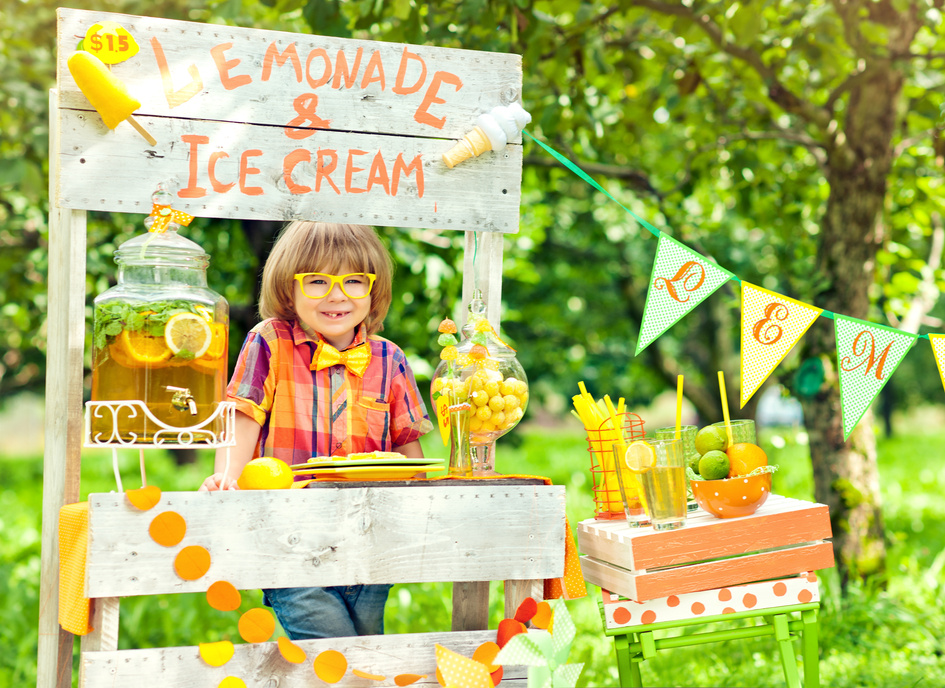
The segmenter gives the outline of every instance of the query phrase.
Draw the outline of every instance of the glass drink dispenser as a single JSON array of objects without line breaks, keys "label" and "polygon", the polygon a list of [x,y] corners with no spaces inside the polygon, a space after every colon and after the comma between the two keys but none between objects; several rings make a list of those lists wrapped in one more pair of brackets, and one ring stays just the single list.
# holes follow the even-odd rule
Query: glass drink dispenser
[{"label": "glass drink dispenser", "polygon": [[224,418],[219,405],[226,400],[228,333],[228,305],[224,297],[207,287],[206,270],[210,257],[198,244],[177,234],[180,225],[160,215],[171,215],[169,204],[161,207],[162,191],[155,194],[155,212],[144,221],[149,231],[122,244],[115,252],[117,284],[94,299],[93,347],[90,434],[95,443],[115,442],[123,444],[188,444],[215,441],[224,430]]}]

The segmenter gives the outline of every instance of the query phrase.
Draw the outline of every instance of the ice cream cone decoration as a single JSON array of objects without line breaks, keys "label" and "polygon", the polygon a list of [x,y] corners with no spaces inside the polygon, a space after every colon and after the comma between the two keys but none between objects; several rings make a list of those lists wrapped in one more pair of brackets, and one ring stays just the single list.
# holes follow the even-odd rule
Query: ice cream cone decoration
[{"label": "ice cream cone decoration", "polygon": [[67,65],[77,85],[102,118],[108,129],[115,129],[121,122],[126,120],[153,146],[156,142],[152,135],[133,118],[132,113],[142,104],[128,93],[124,84],[110,72],[108,68],[99,58],[85,51],[78,51],[67,60]]},{"label": "ice cream cone decoration", "polygon": [[477,157],[488,150],[501,151],[531,120],[531,115],[516,102],[506,106],[498,106],[477,118],[476,126],[448,151],[443,154],[443,162],[450,168],[472,157]]}]

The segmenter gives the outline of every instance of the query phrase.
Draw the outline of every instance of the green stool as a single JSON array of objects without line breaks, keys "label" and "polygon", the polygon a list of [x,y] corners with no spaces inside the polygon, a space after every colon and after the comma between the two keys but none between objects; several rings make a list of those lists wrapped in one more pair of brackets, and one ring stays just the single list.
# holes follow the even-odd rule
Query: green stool
[{"label": "green stool", "polygon": [[[620,685],[642,688],[640,665],[644,660],[653,658],[659,650],[749,638],[773,636],[777,641],[781,663],[788,688],[819,688],[818,639],[819,633],[818,602],[782,607],[745,611],[694,619],[688,619],[607,629],[604,617],[604,602],[599,603],[605,625],[605,634],[614,638]],[[715,623],[726,623],[740,619],[760,619],[761,623],[753,626],[723,629],[690,635],[656,638],[655,633],[662,630]],[[801,639],[804,673],[802,685],[797,667],[793,641],[795,637]]]}]

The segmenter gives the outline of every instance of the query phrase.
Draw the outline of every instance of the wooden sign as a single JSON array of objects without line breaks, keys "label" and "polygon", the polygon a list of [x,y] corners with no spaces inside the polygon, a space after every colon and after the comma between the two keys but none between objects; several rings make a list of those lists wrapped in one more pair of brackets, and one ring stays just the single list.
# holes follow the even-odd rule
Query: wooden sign
[{"label": "wooden sign", "polygon": [[[515,55],[344,39],[59,8],[58,67],[60,166],[55,184],[60,208],[149,213],[151,193],[163,182],[176,193],[175,208],[199,216],[287,220],[298,218],[392,226],[509,232],[518,230],[522,155],[520,135],[501,151],[488,151],[449,170],[441,156],[474,127],[477,116],[497,106],[521,101],[521,56]],[[115,21],[134,41],[140,51],[109,68],[140,104],[133,116],[158,142],[152,147],[126,122],[110,130],[71,76],[65,63],[92,25]]]}]

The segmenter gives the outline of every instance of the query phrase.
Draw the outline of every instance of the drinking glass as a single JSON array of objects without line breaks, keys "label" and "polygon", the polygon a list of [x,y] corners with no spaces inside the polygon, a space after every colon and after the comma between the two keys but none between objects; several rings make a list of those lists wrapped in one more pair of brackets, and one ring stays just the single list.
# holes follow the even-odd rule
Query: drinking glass
[{"label": "drinking glass", "polygon": [[[680,439],[682,443],[682,449],[685,459],[686,465],[693,467],[694,472],[699,473],[697,464],[699,455],[695,448],[695,438],[699,428],[694,425],[681,425],[680,430]],[[675,425],[656,429],[653,434],[657,439],[675,439],[676,435]],[[692,512],[699,509],[699,505],[693,496],[690,483],[686,479],[687,511]]]},{"label": "drinking glass", "polygon": [[628,467],[625,460],[626,451],[628,444],[617,442],[613,445],[614,462],[620,494],[628,524],[631,528],[649,525],[650,521],[646,508],[644,489],[639,475],[632,472]]},{"label": "drinking glass", "polygon": [[645,506],[654,530],[661,531],[681,528],[685,523],[687,512],[686,486],[687,482],[685,472],[686,462],[681,439],[662,439],[651,436],[645,440],[654,449],[655,461],[651,468],[639,474],[645,495]]},{"label": "drinking glass", "polygon": [[[754,420],[748,419],[735,419],[730,421],[728,425],[731,429],[734,444],[741,443],[746,443],[757,444],[756,437],[755,424]],[[712,425],[720,427],[727,433],[726,424],[725,420]]]}]

